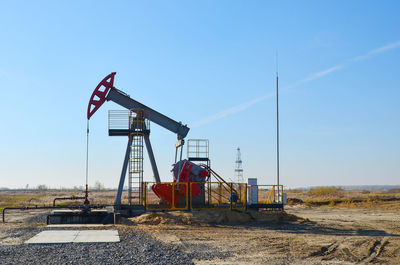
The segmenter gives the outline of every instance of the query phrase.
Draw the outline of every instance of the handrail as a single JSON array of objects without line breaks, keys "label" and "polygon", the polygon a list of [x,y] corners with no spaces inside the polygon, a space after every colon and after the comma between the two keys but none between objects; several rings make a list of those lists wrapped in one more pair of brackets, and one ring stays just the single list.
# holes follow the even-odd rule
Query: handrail
[{"label": "handrail", "polygon": [[249,188],[250,192],[250,202],[252,202],[253,198],[253,187],[257,188],[256,189],[257,199],[257,203],[259,200],[259,188],[262,187],[268,187],[270,188],[268,193],[267,196],[266,202],[269,203],[283,203],[283,185],[248,185],[247,187]]},{"label": "handrail", "polygon": [[[231,184],[227,182],[212,169],[207,165],[205,164],[199,164],[199,166],[200,166],[211,172],[219,181],[224,183],[225,184],[229,187],[230,185]],[[237,190],[233,188],[231,189],[237,194],[238,194]],[[224,188],[228,191],[230,191],[230,189],[227,189],[225,186]]]}]

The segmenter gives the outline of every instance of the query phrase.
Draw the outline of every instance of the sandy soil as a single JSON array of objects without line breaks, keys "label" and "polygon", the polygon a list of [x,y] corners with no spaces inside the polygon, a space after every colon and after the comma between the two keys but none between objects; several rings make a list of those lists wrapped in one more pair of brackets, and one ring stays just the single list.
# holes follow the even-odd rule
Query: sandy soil
[{"label": "sandy soil", "polygon": [[[268,218],[254,222],[254,215],[250,217],[252,223],[247,216],[239,222],[229,222],[230,218],[236,214],[225,216],[220,221],[204,223],[191,219],[191,225],[183,224],[189,222],[170,222],[161,218],[159,222],[133,222],[129,221],[115,227],[121,231],[143,231],[160,242],[186,252],[191,257],[201,257],[193,261],[198,264],[364,264],[368,263],[389,264],[400,264],[400,214],[398,201],[372,203],[347,207],[307,207],[303,205],[286,207],[286,212],[299,218],[284,218],[280,221]],[[6,215],[7,224],[0,223],[0,246],[14,246],[22,244],[26,240],[45,228],[46,211],[28,211],[9,211]],[[60,196],[60,193],[50,193],[42,197],[36,197],[35,201],[31,200],[23,205],[45,204],[50,205],[54,196]],[[93,194],[93,201],[98,203],[107,202],[112,199],[114,192]],[[3,197],[4,201],[15,194],[8,192]],[[186,212],[180,220],[189,220]],[[201,255],[192,255],[197,252]]]},{"label": "sandy soil", "polygon": [[161,242],[176,245],[188,252],[212,248],[217,252],[225,253],[226,258],[222,259],[198,260],[194,262],[198,264],[360,264],[369,263],[392,264],[400,264],[400,215],[397,211],[360,209],[311,208],[299,207],[287,207],[287,212],[311,220],[310,222],[259,223],[250,225],[218,225],[210,226],[162,224],[156,225],[138,224],[135,229],[140,229],[145,231]]}]

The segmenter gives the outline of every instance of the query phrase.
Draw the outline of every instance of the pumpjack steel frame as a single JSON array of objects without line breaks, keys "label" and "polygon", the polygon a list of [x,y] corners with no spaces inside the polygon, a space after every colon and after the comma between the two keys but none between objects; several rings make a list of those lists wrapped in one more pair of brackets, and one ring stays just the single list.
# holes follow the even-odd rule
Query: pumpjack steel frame
[{"label": "pumpjack steel frame", "polygon": [[[87,119],[89,120],[96,111],[103,105],[105,101],[112,101],[121,106],[129,110],[143,110],[142,114],[144,119],[150,120],[162,127],[176,134],[178,141],[176,145],[176,153],[178,152],[178,148],[181,148],[181,154],[183,149],[184,140],[190,129],[185,125],[172,119],[133,99],[130,96],[114,87],[114,79],[117,72],[113,72],[108,75],[97,85],[90,98],[87,111]],[[129,125],[129,129],[109,130],[109,135],[113,135],[128,136],[128,141],[121,173],[115,204],[117,209],[121,204],[121,200],[130,154],[130,147],[132,144],[132,130]],[[149,158],[155,181],[158,183],[161,182],[158,170],[150,140],[150,130],[144,128],[143,132],[145,145]]]}]

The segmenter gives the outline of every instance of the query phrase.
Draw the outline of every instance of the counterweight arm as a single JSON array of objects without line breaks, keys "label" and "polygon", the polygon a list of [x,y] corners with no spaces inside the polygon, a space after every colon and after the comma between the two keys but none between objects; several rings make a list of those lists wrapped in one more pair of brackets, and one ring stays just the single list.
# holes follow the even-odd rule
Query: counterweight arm
[{"label": "counterweight arm", "polygon": [[91,116],[95,113],[106,100],[110,102],[110,100],[127,109],[130,110],[140,109],[144,111],[144,118],[148,119],[166,129],[176,134],[177,134],[179,140],[184,139],[190,130],[187,126],[175,121],[168,117],[133,99],[123,92],[117,89],[113,85],[116,72],[112,72],[101,81],[93,92],[88,105],[87,116],[88,121]]},{"label": "counterweight arm", "polygon": [[177,122],[166,116],[135,100],[131,98],[123,92],[113,87],[110,90],[107,96],[107,100],[110,100],[125,108],[133,111],[136,109],[144,110],[143,112],[144,118],[145,118],[178,135],[178,139],[182,139],[185,138],[189,131],[188,127],[179,122]]}]

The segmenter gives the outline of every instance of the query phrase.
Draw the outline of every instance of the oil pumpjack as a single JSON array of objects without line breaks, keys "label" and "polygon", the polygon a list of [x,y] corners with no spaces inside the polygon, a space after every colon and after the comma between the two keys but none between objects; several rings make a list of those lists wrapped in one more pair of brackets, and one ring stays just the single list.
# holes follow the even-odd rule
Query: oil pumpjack
[{"label": "oil pumpjack", "polygon": [[[87,117],[88,121],[97,110],[107,101],[111,101],[136,114],[135,119],[129,120],[129,128],[109,130],[109,135],[128,136],[128,141],[126,151],[119,182],[118,189],[115,201],[115,209],[119,210],[121,206],[121,200],[128,164],[130,157],[130,150],[134,135],[139,132],[143,135],[144,141],[153,173],[155,183],[152,187],[153,192],[161,199],[170,205],[174,202],[175,207],[179,200],[179,197],[187,193],[186,189],[188,185],[175,186],[173,191],[173,185],[161,182],[150,139],[150,131],[149,127],[150,116],[152,122],[176,134],[177,138],[175,154],[175,163],[172,170],[174,179],[173,182],[206,182],[210,175],[207,169],[187,160],[182,160],[182,152],[185,141],[184,140],[190,129],[185,125],[172,119],[133,99],[130,96],[114,87],[114,79],[117,72],[113,72],[108,75],[97,85],[90,98],[87,111]],[[193,183],[190,186],[190,193],[201,201],[204,196],[204,185]],[[177,162],[177,155],[180,147],[180,160]],[[170,198],[174,196],[175,199]]]},{"label": "oil pumpjack", "polygon": [[[88,187],[87,183],[88,175],[88,164],[86,166],[86,182],[85,197],[57,198],[55,199],[85,199],[84,204],[76,208],[71,208],[67,210],[54,209],[48,216],[47,221],[48,224],[63,224],[116,223],[117,214],[134,215],[145,212],[145,208],[142,201],[134,205],[130,205],[122,204],[121,201],[127,170],[131,154],[132,143],[138,135],[142,136],[144,141],[150,162],[155,182],[151,188],[155,195],[159,197],[160,201],[171,206],[177,206],[185,195],[186,199],[190,189],[190,198],[197,203],[204,203],[205,195],[204,197],[205,189],[204,184],[194,183],[188,184],[191,182],[206,182],[210,175],[210,169],[202,167],[188,160],[182,160],[183,147],[185,142],[184,139],[189,132],[189,128],[181,123],[176,121],[133,99],[130,96],[114,87],[114,80],[116,73],[113,72],[108,75],[97,85],[90,98],[87,110],[87,150],[88,150],[89,130],[89,120],[98,109],[107,101],[112,101],[128,110],[131,113],[135,113],[134,119],[129,119],[129,124],[122,129],[109,129],[109,136],[128,136],[128,141],[121,173],[116,197],[113,205],[101,205],[90,204],[88,197]],[[152,122],[176,134],[177,138],[175,153],[175,163],[173,166],[173,182],[165,183],[161,182],[150,139],[150,116]],[[185,182],[189,185],[175,185],[176,182]],[[180,160],[177,161],[179,147],[180,149]],[[86,162],[88,163],[88,152]]]},{"label": "oil pumpjack", "polygon": [[[127,145],[115,201],[113,205],[91,205],[88,199],[88,190],[87,186],[88,170],[86,170],[86,185],[84,205],[78,207],[74,210],[53,210],[48,217],[48,223],[56,224],[77,223],[111,223],[113,217],[116,224],[116,216],[122,214],[131,216],[142,213],[147,210],[177,210],[200,209],[240,209],[244,210],[251,209],[283,209],[283,185],[268,185],[272,188],[263,191],[268,197],[266,201],[258,201],[258,184],[248,186],[244,183],[229,183],[210,168],[208,156],[208,140],[207,144],[207,157],[190,157],[188,152],[188,160],[182,158],[184,140],[190,130],[188,127],[133,99],[128,95],[114,87],[114,80],[116,73],[112,72],[108,75],[97,85],[90,98],[87,110],[87,121],[88,125],[87,136],[89,140],[89,120],[98,109],[107,101],[111,101],[125,108],[130,114],[127,124],[122,128],[111,128],[109,119],[109,136],[123,136],[128,137]],[[147,205],[147,182],[143,182],[143,178],[139,178],[139,202],[135,204],[122,204],[121,200],[128,166],[131,167],[132,150],[133,144],[139,137],[141,141],[140,146],[140,161],[143,161],[143,140],[146,147],[154,178],[154,184],[150,187],[154,194],[159,198],[159,202],[162,207],[149,209]],[[175,162],[172,169],[174,181],[163,183],[161,181],[150,140],[150,117],[152,122],[176,134],[177,140],[175,147]],[[191,161],[207,161],[207,164],[196,164]],[[58,199],[79,199],[83,197],[72,197],[70,198],[55,198]],[[211,176],[215,178],[218,182],[211,182]],[[251,200],[247,200],[247,193],[249,191]],[[141,164],[139,171],[143,173]],[[162,208],[167,203],[167,207]],[[180,155],[178,160],[179,148]]]}]

